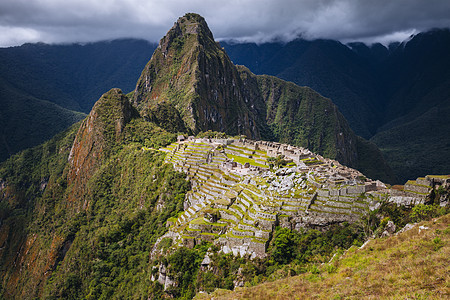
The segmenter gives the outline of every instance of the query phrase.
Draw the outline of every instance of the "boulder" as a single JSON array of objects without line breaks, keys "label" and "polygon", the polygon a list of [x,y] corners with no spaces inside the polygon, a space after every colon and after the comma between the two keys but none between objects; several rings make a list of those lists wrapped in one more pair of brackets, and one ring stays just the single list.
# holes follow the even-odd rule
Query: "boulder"
[{"label": "boulder", "polygon": [[396,225],[390,220],[386,223],[385,230],[390,234],[391,234],[395,233],[396,227]]}]

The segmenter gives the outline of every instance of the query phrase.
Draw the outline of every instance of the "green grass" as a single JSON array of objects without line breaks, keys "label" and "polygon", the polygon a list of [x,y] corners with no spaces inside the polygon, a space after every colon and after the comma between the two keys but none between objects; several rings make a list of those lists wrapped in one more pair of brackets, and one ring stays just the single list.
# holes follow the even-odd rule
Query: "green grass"
[{"label": "green grass", "polygon": [[193,229],[195,228],[186,227],[185,230],[191,232],[201,232],[201,229]]},{"label": "green grass", "polygon": [[200,235],[211,236],[217,237],[220,235],[216,233],[205,232],[201,232]]},{"label": "green grass", "polygon": [[450,175],[428,175],[428,177],[433,178],[445,179],[450,178]]},{"label": "green grass", "polygon": [[210,294],[198,294],[195,299],[344,299],[402,299],[406,298],[415,299],[448,299],[450,288],[448,284],[450,277],[448,270],[448,259],[450,255],[450,214],[433,221],[425,222],[420,224],[429,228],[418,233],[418,226],[397,236],[370,241],[362,250],[354,246],[342,255],[338,255],[332,262],[308,268],[305,274],[273,281],[250,287],[238,288],[234,291],[218,290]]},{"label": "green grass", "polygon": [[203,217],[200,217],[195,219],[189,222],[192,224],[196,224],[200,225],[207,224],[207,223],[204,219]]},{"label": "green grass", "polygon": [[259,166],[257,167],[267,168],[267,166],[260,164],[256,162],[252,159],[239,156],[231,154],[227,154],[227,157],[238,163],[242,164],[243,165],[246,163],[248,163],[253,166]]},{"label": "green grass", "polygon": [[405,185],[407,184],[410,185],[421,187],[430,188],[430,189],[433,187],[426,185],[418,184],[416,181],[412,180],[408,180]]}]

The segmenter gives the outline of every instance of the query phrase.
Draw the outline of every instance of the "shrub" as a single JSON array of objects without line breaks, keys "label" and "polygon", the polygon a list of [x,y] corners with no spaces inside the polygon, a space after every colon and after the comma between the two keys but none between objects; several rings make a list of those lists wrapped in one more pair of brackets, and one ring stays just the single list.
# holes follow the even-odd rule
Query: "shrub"
[{"label": "shrub", "polygon": [[424,220],[428,220],[432,218],[440,215],[440,207],[435,205],[430,205],[418,204],[412,208],[412,211],[410,217],[413,222],[418,222]]},{"label": "shrub", "polygon": [[434,250],[437,251],[444,246],[444,242],[442,241],[440,237],[436,237],[434,240],[433,238]]},{"label": "shrub", "polygon": [[271,256],[276,263],[285,264],[291,261],[295,257],[296,253],[297,244],[296,235],[290,230],[286,228],[281,228],[277,230],[273,239],[272,246]]}]

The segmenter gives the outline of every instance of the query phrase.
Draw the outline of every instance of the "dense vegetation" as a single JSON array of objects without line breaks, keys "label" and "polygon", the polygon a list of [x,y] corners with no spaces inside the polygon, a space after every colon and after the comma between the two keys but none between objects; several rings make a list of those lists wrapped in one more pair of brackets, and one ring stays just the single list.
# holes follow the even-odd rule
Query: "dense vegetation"
[{"label": "dense vegetation", "polygon": [[[198,55],[201,43],[194,50],[185,46],[195,42],[192,36],[185,38],[170,35],[166,38],[172,43],[175,62],[162,72],[158,95],[175,101],[171,103],[163,101],[146,106],[135,92],[126,96],[118,89],[111,90],[98,101],[88,118],[43,144],[15,155],[0,165],[0,296],[7,298],[93,299],[152,298],[172,297],[190,300],[199,291],[213,292],[216,288],[231,289],[236,286],[252,286],[264,282],[303,273],[318,277],[322,272],[335,273],[339,266],[334,264],[321,265],[353,245],[360,246],[368,237],[380,237],[391,220],[398,230],[410,222],[418,222],[448,213],[448,208],[438,206],[437,198],[449,192],[443,189],[433,191],[426,204],[408,208],[386,203],[356,223],[334,224],[326,228],[300,229],[277,227],[270,239],[267,258],[253,259],[220,253],[219,246],[204,242],[192,248],[172,247],[170,238],[163,240],[152,254],[154,244],[166,231],[166,221],[177,216],[183,210],[184,198],[190,187],[185,174],[176,172],[170,164],[164,164],[164,153],[155,150],[174,141],[178,133],[186,134],[193,123],[205,121],[200,127],[187,133],[198,132],[200,128],[211,129],[207,123],[220,116],[200,107],[194,119],[187,119],[194,106],[203,104],[195,95],[187,94],[185,83],[195,79],[197,84],[206,84],[210,79],[187,75],[179,81],[173,80],[179,69],[192,66],[181,62],[182,54]],[[230,69],[225,52],[219,51],[209,31],[199,35],[199,41],[206,39],[217,48],[204,50],[200,60],[185,58],[195,63],[210,63],[210,74],[218,70],[228,82],[239,82],[258,87],[266,107],[261,104],[238,111],[248,124],[258,126],[265,122],[266,126],[251,128],[279,140],[318,149],[328,156],[353,156],[357,153],[366,158],[377,152],[375,145],[358,140],[331,102],[309,89],[299,87],[269,76],[257,77],[244,70]],[[446,236],[438,234],[426,247],[439,251]],[[163,269],[174,283],[165,289],[157,280]],[[248,90],[241,93],[229,110],[246,98],[256,96],[256,90]],[[239,133],[236,114],[234,110],[228,120],[232,133]],[[215,87],[224,94],[239,92],[225,87],[218,79]],[[51,105],[56,114],[67,114],[75,119],[81,116]],[[138,87],[144,88],[147,75],[156,76],[149,67],[143,74]],[[345,140],[339,136],[355,138],[351,149],[343,150]],[[207,131],[198,136],[224,137],[224,133]],[[201,16],[188,14],[180,23],[190,23]],[[270,160],[274,166],[283,164],[283,157]],[[129,103],[132,98],[146,119]],[[253,124],[250,117],[258,112],[260,117]],[[361,164],[372,167],[370,160],[359,160]],[[377,160],[377,168],[384,165],[381,155]],[[207,254],[211,263],[201,265]],[[154,63],[156,69],[165,64]],[[164,90],[165,83],[174,84]],[[158,94],[157,86],[150,92]],[[185,34],[187,28],[178,28]],[[189,101],[182,104],[185,95]],[[198,94],[208,90],[203,87]]]},{"label": "dense vegetation", "polygon": [[[337,105],[356,134],[369,138],[381,149],[387,161],[394,168],[398,183],[421,176],[446,172],[450,166],[440,158],[448,156],[449,150],[448,130],[449,108],[448,98],[449,58],[449,30],[436,30],[426,33],[419,34],[406,44],[393,44],[387,48],[379,44],[369,46],[359,43],[353,43],[348,47],[336,41],[323,40],[309,41],[299,39],[286,44],[270,43],[258,45],[254,44],[222,44],[234,63],[246,65],[253,73],[274,75],[302,86],[308,86],[328,97]],[[115,87],[131,92],[142,68],[148,60],[157,45],[132,39],[81,45],[60,45],[28,44],[18,47],[0,49],[0,103],[2,108],[0,123],[3,129],[0,133],[0,160],[4,160],[17,151],[39,144],[83,117],[72,111],[88,112],[93,104],[105,90]],[[187,40],[176,40],[175,49],[182,49]],[[262,137],[271,140],[270,135],[261,132]],[[172,93],[171,97],[181,97],[181,93]],[[428,151],[431,144],[433,151]]]},{"label": "dense vegetation", "polygon": [[309,40],[297,39],[286,44],[276,43],[255,44],[249,43],[240,44],[222,43],[233,62],[247,66],[254,74],[268,74],[293,82],[301,86],[308,86],[329,98],[336,104],[356,134],[373,141],[382,151],[387,161],[395,171],[398,183],[403,183],[407,180],[428,174],[439,174],[448,172],[450,165],[442,157],[448,157],[450,150],[450,142],[448,132],[450,113],[449,90],[450,66],[450,31],[446,29],[440,29],[418,34],[408,41],[401,44],[395,43],[388,47],[378,44],[368,46],[362,43],[352,43],[346,46],[337,41],[327,40]]},{"label": "dense vegetation", "polygon": [[[171,131],[189,131],[196,133],[212,129],[233,135],[244,134],[250,138],[280,141],[306,147],[327,157],[337,159],[342,163],[359,168],[370,177],[389,182],[395,180],[387,164],[364,163],[377,156],[377,162],[384,160],[375,147],[368,147],[359,155],[355,136],[344,118],[330,101],[309,89],[299,87],[271,77],[256,77],[247,68],[234,66],[224,50],[215,41],[204,19],[197,14],[188,14],[181,18],[161,41],[161,47],[157,49],[142,73],[134,93],[129,94],[141,114],[164,129]],[[123,40],[104,43],[64,46],[28,45],[14,49],[0,49],[0,60],[5,59],[5,82],[17,85],[17,91],[54,102],[56,113],[49,115],[55,124],[35,124],[36,133],[31,140],[26,133],[31,118],[40,118],[49,112],[39,113],[44,108],[39,100],[33,107],[36,114],[23,114],[21,118],[15,118],[22,109],[10,110],[12,118],[0,120],[5,126],[2,140],[5,158],[19,149],[35,144],[72,123],[74,118],[65,108],[88,111],[101,92],[114,85],[129,90],[141,61],[151,53],[153,45],[139,41]],[[111,47],[107,55],[97,58],[107,46]],[[52,66],[49,70],[42,68],[42,63]],[[13,68],[20,61],[25,63],[19,68]],[[10,102],[13,96],[0,97]],[[10,125],[17,126],[18,131],[12,131]],[[129,58],[123,64],[123,57]],[[91,57],[96,63],[90,63]],[[122,77],[127,80],[118,81]]]},{"label": "dense vegetation", "polygon": [[49,101],[42,100],[16,88],[5,80],[0,77],[0,162],[19,151],[39,144],[49,139],[56,134],[68,128],[69,126],[85,117],[83,113],[71,111]]},{"label": "dense vegetation", "polygon": [[[414,222],[444,214],[447,210],[434,204],[407,209],[391,204],[384,204],[359,222],[352,224],[335,224],[323,231],[311,229],[298,231],[279,227],[273,233],[266,259],[252,259],[220,253],[218,247],[209,243],[202,243],[190,249],[184,247],[172,248],[170,239],[162,241],[155,256],[150,254],[157,238],[166,232],[165,222],[183,210],[184,195],[190,189],[184,174],[173,171],[171,165],[163,164],[164,153],[152,150],[174,141],[176,135],[136,116],[126,124],[119,139],[111,139],[107,144],[111,149],[88,181],[79,201],[84,201],[84,206],[75,205],[67,200],[71,190],[66,178],[68,170],[67,159],[79,124],[41,146],[24,151],[1,165],[0,178],[9,184],[2,197],[0,215],[2,219],[1,233],[8,239],[0,241],[6,251],[1,251],[2,292],[5,297],[17,296],[24,297],[40,295],[45,298],[94,299],[164,297],[168,295],[183,299],[190,299],[200,291],[212,292],[217,288],[232,289],[236,286],[252,286],[264,282],[308,272],[319,273],[321,264],[328,261],[336,253],[341,253],[353,245],[361,245],[369,236],[381,234],[388,221],[392,220],[399,229],[409,222]],[[113,105],[111,93],[95,108],[101,119],[108,115],[107,123],[119,117],[101,109],[106,105]],[[163,265],[174,284],[165,290],[155,277]],[[13,266],[18,256],[20,252],[24,273]],[[207,266],[200,265],[207,253],[211,261]],[[209,131],[200,136],[222,136],[223,134]],[[434,194],[435,199],[448,191],[438,190]],[[115,126],[105,126],[105,130],[114,132]],[[73,207],[85,207],[80,210]]]},{"label": "dense vegetation", "polygon": [[[179,248],[173,252],[162,252],[167,256],[160,256],[157,263],[165,265],[169,270],[168,274],[174,279],[175,285],[168,288],[166,292],[177,298],[188,299],[200,291],[211,293],[218,288],[225,289],[232,289],[236,286],[253,286],[266,282],[305,273],[319,274],[324,271],[331,273],[336,271],[337,266],[332,264],[324,269],[323,264],[329,262],[332,257],[341,255],[352,246],[360,246],[370,237],[380,237],[390,219],[394,222],[398,231],[410,222],[418,222],[449,213],[448,209],[433,205],[419,205],[411,209],[398,206],[394,204],[384,203],[380,208],[368,214],[366,218],[354,224],[335,224],[323,231],[311,229],[298,231],[279,227],[274,232],[266,258],[250,260],[246,258],[220,253],[218,247],[205,242],[191,249]],[[155,282],[153,292],[163,296],[162,286]],[[211,261],[209,265],[203,267],[201,263],[206,253]]]},{"label": "dense vegetation", "polygon": [[436,299],[448,299],[448,258],[450,254],[449,242],[450,238],[450,214],[440,218],[421,223],[410,230],[396,236],[371,241],[363,248],[352,247],[344,253],[340,253],[328,262],[317,266],[300,275],[277,280],[252,287],[241,288],[234,291],[218,290],[210,295],[199,294],[195,299],[291,299],[297,297],[301,299],[350,299],[370,298],[383,299],[387,298]]},{"label": "dense vegetation", "polygon": [[[64,260],[56,269],[45,288],[43,297],[56,298],[71,298],[76,299],[82,297],[89,299],[138,298],[146,294],[151,283],[150,279],[151,269],[149,262],[149,254],[156,239],[166,231],[165,223],[168,218],[176,216],[183,207],[184,194],[190,185],[184,179],[184,175],[173,171],[169,165],[163,165],[163,155],[153,151],[141,151],[142,144],[133,144],[124,148],[119,154],[112,156],[104,166],[89,183],[89,188],[92,192],[90,208],[76,219],[72,244]],[[116,161],[121,161],[120,166]]]},{"label": "dense vegetation", "polygon": [[258,76],[257,79],[261,93],[267,108],[267,122],[276,140],[281,142],[305,147],[316,153],[320,153],[326,157],[336,158],[337,160],[344,161],[350,164],[356,161],[355,135],[351,131],[342,115],[338,111],[331,101],[325,99],[313,90],[306,88],[301,88],[291,83],[287,83],[277,78],[269,76]]},{"label": "dense vegetation", "polygon": [[134,89],[138,77],[143,67],[152,55],[156,45],[140,40],[127,39],[114,41],[91,43],[83,45],[76,44],[66,45],[26,44],[19,47],[0,48],[0,127],[0,161],[4,161],[11,155],[21,150],[38,145],[82,119],[91,109],[94,104],[104,92],[112,88],[118,87],[128,92]]},{"label": "dense vegetation", "polygon": [[[0,215],[2,236],[8,237],[0,242],[9,249],[1,253],[2,288],[5,296],[11,293],[25,297],[42,293],[45,298],[73,298],[85,297],[95,299],[117,297],[133,298],[147,293],[151,268],[149,254],[156,239],[166,231],[165,222],[183,209],[184,196],[189,187],[184,175],[173,170],[171,166],[163,163],[164,155],[149,148],[158,148],[174,141],[175,136],[142,119],[134,119],[125,126],[121,143],[112,146],[114,151],[102,161],[101,166],[89,180],[82,199],[88,199],[87,209],[80,211],[74,210],[67,198],[70,188],[67,184],[67,158],[79,125],[40,146],[24,151],[1,165],[0,176],[9,186],[2,196]],[[10,267],[30,236],[35,238],[30,250],[39,258],[26,269],[29,274],[42,269],[52,277],[43,276],[46,280],[39,285],[40,276],[23,277],[19,282],[13,282],[17,271]]]}]

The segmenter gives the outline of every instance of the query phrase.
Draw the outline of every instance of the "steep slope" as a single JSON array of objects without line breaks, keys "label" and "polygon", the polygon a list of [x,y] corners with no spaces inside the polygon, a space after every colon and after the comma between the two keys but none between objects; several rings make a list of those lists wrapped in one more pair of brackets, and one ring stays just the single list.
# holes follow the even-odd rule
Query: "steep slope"
[{"label": "steep slope", "polygon": [[16,47],[0,48],[0,75],[7,81],[14,84],[18,90],[38,98],[47,100],[69,109],[89,113],[94,104],[104,92],[113,88],[120,88],[128,93],[133,89],[143,67],[149,59],[156,45],[143,40],[124,39],[122,40],[106,41],[86,44],[50,45],[41,43],[33,44],[26,44]]},{"label": "steep slope", "polygon": [[360,249],[354,247],[341,256],[334,257],[328,264],[324,264],[319,268],[312,268],[303,274],[251,287],[239,288],[234,291],[218,290],[210,295],[198,294],[194,299],[289,299],[297,297],[306,299],[359,298],[420,298],[447,299],[449,274],[446,268],[450,251],[449,243],[450,239],[450,214],[429,222],[418,223],[412,229],[388,238],[373,240]]},{"label": "steep slope", "polygon": [[[181,174],[175,173],[170,165],[163,165],[164,155],[154,151],[142,151],[143,147],[158,147],[174,140],[175,136],[140,118],[123,93],[117,89],[113,89],[101,97],[83,123],[75,125],[68,131],[60,134],[45,144],[19,153],[0,165],[0,270],[1,274],[0,290],[3,297],[9,298],[32,299],[36,297],[57,298],[102,297],[108,297],[118,285],[133,277],[144,285],[149,279],[146,273],[136,272],[136,263],[149,272],[148,252],[155,239],[165,232],[164,223],[168,217],[174,216],[182,207],[182,200],[189,185]],[[142,286],[133,286],[118,293],[127,298],[136,298],[136,292],[142,294]],[[118,281],[108,283],[109,289],[104,287],[98,280],[108,278]],[[117,256],[117,244],[125,245],[122,255]],[[118,257],[136,257],[127,263]],[[107,265],[99,266],[98,261],[106,261]],[[93,271],[100,267],[102,272]]]},{"label": "steep slope", "polygon": [[265,76],[258,76],[257,79],[261,94],[267,107],[267,121],[277,141],[304,146],[312,151],[320,153],[327,157],[334,158],[348,165],[355,165],[358,159],[358,154],[356,150],[356,137],[349,127],[345,119],[334,104],[330,100],[325,99],[316,92],[306,87],[300,88],[294,84],[285,82],[275,77]]},{"label": "steep slope", "polygon": [[356,134],[369,138],[375,133],[381,121],[382,108],[377,104],[384,98],[379,87],[378,77],[369,63],[347,47],[336,41],[326,40],[318,40],[310,41],[298,39],[284,45],[280,44],[232,44],[222,43],[234,62],[249,67],[251,71],[257,74],[266,74],[276,76],[285,80],[291,81],[301,86],[307,86],[332,100],[343,114]]},{"label": "steep slope", "polygon": [[85,210],[89,204],[89,199],[82,198],[85,193],[85,189],[89,180],[102,164],[103,160],[109,157],[115,149],[114,146],[122,141],[122,133],[127,123],[134,117],[139,116],[126,97],[119,89],[113,89],[106,93],[97,101],[88,117],[83,121],[75,139],[68,160],[68,166],[67,183],[69,187],[69,193],[68,202],[77,202],[74,204],[76,211]]},{"label": "steep slope", "polygon": [[[130,120],[133,111],[129,102],[119,90],[112,90],[101,98],[81,126],[73,142],[74,128],[67,133],[61,135],[44,145],[27,151],[6,162],[2,169],[2,181],[6,190],[14,191],[8,197],[8,192],[2,195],[2,204],[9,202],[7,207],[15,213],[4,215],[5,223],[2,222],[3,241],[9,252],[2,256],[2,267],[11,266],[2,270],[4,274],[2,283],[7,293],[22,297],[33,291],[30,296],[40,292],[41,287],[40,283],[55,268],[57,263],[63,258],[74,237],[66,232],[57,230],[61,226],[49,221],[47,213],[55,214],[54,218],[70,223],[80,212],[86,210],[91,197],[87,197],[87,182],[98,169],[104,159],[108,157],[126,122]],[[18,215],[16,210],[21,208],[25,210]],[[16,294],[15,289],[20,290],[22,294]],[[14,226],[16,221],[23,226]],[[64,212],[62,216],[58,211]]]},{"label": "steep slope", "polygon": [[[158,90],[166,86],[171,87],[165,90],[160,101],[150,101],[146,114],[148,118],[167,130],[184,132],[188,129],[194,132],[212,129],[233,134],[244,134],[250,137],[272,140],[276,137],[268,125],[266,104],[257,84],[243,85],[241,71],[236,72],[235,68],[224,51],[214,40],[204,21],[195,21],[196,16],[192,14],[192,19],[176,25],[166,39],[161,41],[169,55],[166,59],[159,48],[155,53],[155,57],[149,64],[136,90],[142,99],[146,93],[152,97],[158,97]],[[1,65],[9,81],[19,84],[17,89],[58,103],[63,106],[88,112],[94,99],[98,98],[104,90],[116,86],[128,90],[140,67],[149,56],[154,46],[143,41],[125,40],[81,45],[63,45],[55,46],[40,44],[30,44],[19,47],[0,49],[0,60],[5,63]],[[333,147],[335,141],[313,140],[319,137],[313,133],[309,139],[311,149],[326,155],[332,153],[317,144]],[[269,44],[264,51],[259,48],[255,50],[261,59],[271,59],[270,55],[275,54],[280,49],[280,44]],[[159,70],[158,82],[152,81],[153,92],[145,91],[145,74],[155,69]],[[354,145],[348,144],[344,161],[341,156],[331,156],[353,166],[359,166],[351,157],[355,158]],[[282,66],[288,66],[290,58],[294,59],[294,51],[289,55],[278,55],[279,60],[283,62]],[[28,129],[29,118],[16,118],[24,129]],[[15,140],[22,140],[21,134],[14,134]],[[14,142],[7,140],[8,144],[12,150]],[[141,101],[136,97],[132,100],[136,103]],[[307,147],[308,143],[299,145]],[[174,105],[180,109],[174,110]],[[362,169],[365,173],[369,169]],[[387,181],[387,177],[380,177]]]},{"label": "steep slope", "polygon": [[[248,66],[254,73],[273,75],[300,85],[307,85],[333,101],[338,107],[356,133],[366,138],[372,138],[372,142],[381,148],[389,164],[394,167],[398,182],[431,173],[446,172],[450,166],[445,162],[438,162],[439,158],[449,156],[448,145],[450,141],[447,133],[450,83],[450,31],[446,29],[438,29],[416,35],[402,43],[395,43],[387,47],[377,44],[367,46],[361,43],[352,43],[347,46],[335,41],[325,40],[308,41],[300,39],[284,44],[270,43],[258,45],[254,44],[232,44],[222,43],[234,62]],[[425,150],[433,144],[433,151]]]},{"label": "steep slope", "polygon": [[[404,160],[398,160],[391,148],[395,148],[402,158],[409,157],[411,162],[406,170],[397,168],[396,173],[401,180],[439,171],[441,166],[433,160],[420,164],[427,155],[423,145],[435,145],[436,157],[448,156],[446,127],[448,115],[441,113],[439,118],[433,117],[432,111],[448,111],[448,67],[449,55],[448,30],[435,30],[420,34],[401,44],[397,43],[387,48],[379,44],[369,46],[359,43],[352,43],[347,47],[335,41],[320,40],[314,41],[296,40],[286,44],[272,43],[258,45],[222,43],[234,63],[246,65],[254,73],[275,75],[302,85],[307,85],[334,101],[356,133],[368,138],[379,132],[380,136],[373,139],[383,150],[390,164],[397,166],[404,165]],[[0,160],[25,147],[36,145],[74,122],[73,114],[39,101],[32,104],[33,111],[49,111],[52,126],[36,118],[45,114],[39,113],[31,115],[19,99],[24,97],[53,102],[62,107],[87,113],[104,91],[114,87],[119,87],[126,91],[132,90],[143,66],[149,59],[156,46],[145,41],[133,40],[121,40],[81,45],[60,45],[28,44],[18,47],[0,49],[0,70],[2,81],[1,112],[4,132]],[[163,109],[153,111],[152,120],[164,127],[167,119],[175,121],[168,127],[186,131],[178,112],[168,118],[162,110],[173,111],[170,105],[163,105]],[[388,131],[397,126],[401,126],[393,131],[402,131],[403,145],[388,145],[392,141],[384,136],[395,136]],[[435,124],[425,137],[417,138],[416,132],[422,132],[421,124]],[[274,138],[270,131],[260,129],[260,136],[269,139]],[[22,134],[35,128],[41,129],[32,136]],[[214,109],[202,113],[214,118]],[[254,108],[262,113],[258,103]],[[35,122],[45,123],[40,128]],[[257,117],[257,123],[265,119]],[[420,143],[415,144],[415,140],[424,140]],[[416,124],[407,130],[409,124]],[[13,111],[5,108],[16,107]],[[205,122],[212,126],[219,126]]]},{"label": "steep slope", "polygon": [[142,73],[135,90],[133,99],[134,103],[144,114],[148,115],[150,110],[159,104],[167,102],[179,111],[187,127],[193,132],[212,130],[224,132],[235,135],[242,134],[255,138],[259,138],[262,124],[258,118],[263,112],[257,113],[264,103],[251,103],[256,104],[253,108],[246,103],[252,99],[246,99],[238,72],[225,53],[214,40],[212,34],[203,18],[195,14],[188,14],[179,19],[165,37],[161,40],[157,49]]},{"label": "steep slope", "polygon": [[389,100],[385,118],[385,124],[371,140],[381,148],[388,162],[394,168],[399,179],[404,179],[422,175],[426,173],[440,173],[447,172],[450,168],[450,161],[441,159],[450,155],[449,121],[450,114],[450,30],[436,30],[419,34],[406,43],[399,46],[387,60],[385,68],[392,96]]},{"label": "steep slope", "polygon": [[56,266],[57,262],[62,254],[67,235],[57,229],[69,220],[62,215],[63,210],[59,209],[61,200],[64,199],[65,185],[64,170],[67,164],[67,160],[78,126],[74,125],[67,131],[59,134],[49,141],[43,144],[15,155],[0,165],[0,187],[0,245],[0,269],[1,275],[0,290],[3,298],[16,299],[23,298],[32,298],[38,295],[42,287],[43,281],[47,279]]},{"label": "steep slope", "polygon": [[395,49],[392,54],[387,59],[383,66],[382,70],[385,75],[390,98],[388,102],[384,127],[381,130],[394,126],[400,123],[406,123],[427,112],[427,110],[437,105],[450,102],[449,98],[450,66],[450,29],[437,29],[428,32],[417,34],[408,41],[403,43]]},{"label": "steep slope", "polygon": [[140,72],[156,46],[145,41],[132,39],[92,43],[84,45],[75,44],[67,45],[26,44],[20,47],[0,48],[0,113],[2,120],[2,128],[0,154],[0,162],[20,150],[40,144],[84,117],[84,116],[73,111],[88,113],[97,99],[106,91],[117,86],[128,92],[133,89]]},{"label": "steep slope", "polygon": [[37,145],[50,138],[54,135],[64,130],[74,123],[85,117],[83,113],[68,110],[48,101],[38,99],[19,90],[2,78],[0,77],[0,158],[1,162],[11,155],[21,150]]},{"label": "steep slope", "polygon": [[[206,194],[223,193],[217,204],[223,205],[224,198],[234,192],[224,193],[222,183],[231,184],[239,176],[233,175],[217,177],[216,170],[198,164],[223,162],[223,148],[211,153],[208,145],[193,142],[183,154],[181,147],[169,155],[153,150],[175,140],[175,136],[135,115],[127,100],[119,90],[112,90],[101,98],[85,121],[41,146],[19,153],[0,165],[0,253],[1,295],[6,298],[32,299],[36,297],[47,298],[135,298],[165,296],[164,290],[155,277],[172,276],[184,286],[168,288],[169,295],[191,295],[197,289],[192,286],[193,274],[198,274],[199,266],[209,244],[200,244],[192,250],[181,248],[167,257],[154,260],[152,250],[157,243],[156,251],[166,251],[172,245],[161,238],[173,220],[186,218],[197,205],[185,206],[194,199],[199,188]],[[240,184],[244,189],[229,211],[237,215],[243,212],[255,215],[256,205],[261,206],[255,226],[240,224],[234,228],[237,234],[243,234],[257,226],[265,228],[261,233],[268,240],[278,217],[280,224],[299,223],[318,225],[331,218],[331,222],[354,221],[364,210],[363,205],[372,198],[360,199],[362,191],[373,186],[371,182],[360,184],[353,180],[365,180],[360,173],[314,155],[308,151],[301,151],[309,156],[302,161],[314,172],[296,174],[296,188],[281,192],[280,183],[289,185],[292,173],[285,169],[264,179],[272,187],[278,186],[271,197],[261,197],[255,182],[246,177]],[[249,152],[244,146],[226,145],[226,155],[261,163],[268,157],[260,149]],[[238,268],[243,262],[255,270],[260,267],[261,260],[254,262],[217,253],[221,266],[237,266],[232,273],[226,273],[227,278],[239,279]],[[338,238],[340,248],[351,243],[362,233],[345,225],[337,226],[333,232],[342,232],[345,243]],[[164,164],[165,159],[174,161],[175,165],[184,165],[196,182],[196,189],[188,192],[190,184],[186,180],[186,174],[175,172],[171,164]],[[259,141],[255,143],[270,150],[297,155],[294,147]],[[433,189],[423,184],[435,179],[431,177],[408,183],[408,190],[418,188],[422,199],[424,189],[428,192]],[[223,229],[223,224],[217,224],[200,218],[192,223],[191,235],[196,233],[196,226],[211,230],[212,225]],[[283,215],[270,215],[265,212],[273,201],[276,209],[282,208]],[[200,285],[230,287],[230,281],[223,284],[208,281],[206,277],[204,283],[196,279]],[[337,185],[329,190],[320,188],[320,196],[313,193],[328,180]],[[310,212],[301,219],[289,218],[298,212],[302,213],[307,206]],[[208,216],[213,218],[216,210],[203,206]],[[342,182],[339,172],[353,178],[347,183]],[[268,265],[262,269],[270,273],[278,267]],[[338,177],[331,177],[324,173],[325,166]],[[160,266],[168,261],[172,266],[166,271]],[[245,203],[252,203],[255,207],[244,210]],[[207,238],[214,235],[205,230],[203,237]],[[441,181],[450,182],[448,177],[438,177]],[[318,241],[323,238],[319,232],[315,232]],[[177,271],[181,263],[185,272]],[[245,141],[247,149],[252,141]],[[164,150],[175,150],[173,145]],[[247,216],[242,222],[252,221]],[[380,196],[386,196],[382,189]]]},{"label": "steep slope", "polygon": [[[234,66],[223,49],[215,41],[203,18],[195,14],[189,14],[179,19],[163,39],[142,73],[133,95],[133,103],[141,113],[162,126],[177,119],[177,115],[165,113],[167,117],[161,119],[161,108],[168,112],[172,106],[177,111],[187,128],[194,132],[212,130],[234,135],[242,134],[254,139],[261,138],[285,142],[304,147],[350,166],[358,166],[358,160],[364,160],[363,154],[358,158],[356,137],[344,118],[332,102],[308,88],[300,87],[273,77],[257,77],[246,68]],[[391,171],[387,168],[382,170],[382,175],[377,178],[387,181],[393,181]],[[371,177],[373,173],[373,165],[361,170]],[[376,151],[367,155],[382,158]],[[170,126],[181,130],[182,126]]]},{"label": "steep slope", "polygon": [[[195,132],[210,124],[232,132],[267,135],[280,140],[289,138],[283,131],[290,131],[298,141],[320,149],[328,155],[350,160],[358,149],[358,140],[332,102],[311,90],[268,76],[256,76],[243,67],[225,66],[229,61],[224,53],[203,51],[200,41],[206,29],[201,16],[190,14],[182,18],[162,41],[159,49],[145,70],[133,94],[125,95],[118,89],[112,89],[100,98],[84,121],[42,145],[22,152],[0,164],[0,297],[12,299],[85,299],[191,297],[201,288],[233,287],[250,280],[252,275],[268,276],[295,258],[303,264],[314,259],[322,260],[338,249],[346,248],[353,243],[360,244],[365,233],[359,225],[346,223],[358,220],[378,197],[390,197],[400,201],[436,203],[431,209],[433,213],[443,210],[436,204],[448,202],[449,176],[431,176],[408,182],[402,190],[384,190],[382,183],[370,180],[357,171],[298,147],[265,141],[250,141],[241,136],[212,141],[208,138],[174,143],[181,127]],[[270,255],[269,259],[252,261],[246,257],[233,257],[218,252],[220,244],[212,245],[213,236],[229,228],[230,243],[241,237],[254,239],[259,246],[271,243],[270,252],[264,246],[262,254]],[[188,46],[179,49],[188,56],[178,57],[174,48],[178,35],[170,42],[170,34],[189,33],[184,42],[192,41],[199,53],[196,57]],[[240,124],[229,124],[208,118],[200,104],[221,113],[221,104],[225,105],[223,120],[247,120]],[[332,226],[333,230],[327,233],[316,231],[295,234],[293,228],[276,229],[278,225],[299,229],[305,226]],[[172,241],[184,236],[169,228],[176,221],[187,236],[187,247],[173,247]],[[221,268],[205,271],[209,249],[214,264]],[[170,57],[177,57],[193,64],[168,65]],[[227,109],[242,104],[237,116],[229,116]],[[206,92],[209,79],[218,94]],[[286,236],[296,239],[292,247],[284,242]],[[217,223],[220,211],[230,214]],[[206,73],[194,66],[202,65],[203,54]],[[154,124],[153,120],[173,131],[169,132]],[[284,249],[305,245],[288,253]],[[159,66],[155,61],[158,56],[165,64]],[[166,71],[175,68],[168,81]],[[320,255],[312,255],[320,243]],[[194,89],[186,94],[182,93],[185,87]],[[378,214],[374,213],[374,222],[379,225]],[[233,99],[228,107],[226,95]],[[393,217],[398,218],[399,210],[394,210]],[[200,211],[195,220],[188,219]],[[216,207],[209,203],[213,196]],[[271,163],[278,171],[270,170]],[[172,97],[177,92],[181,98]],[[174,167],[185,172],[175,172]],[[266,169],[254,169],[255,165]]]}]

